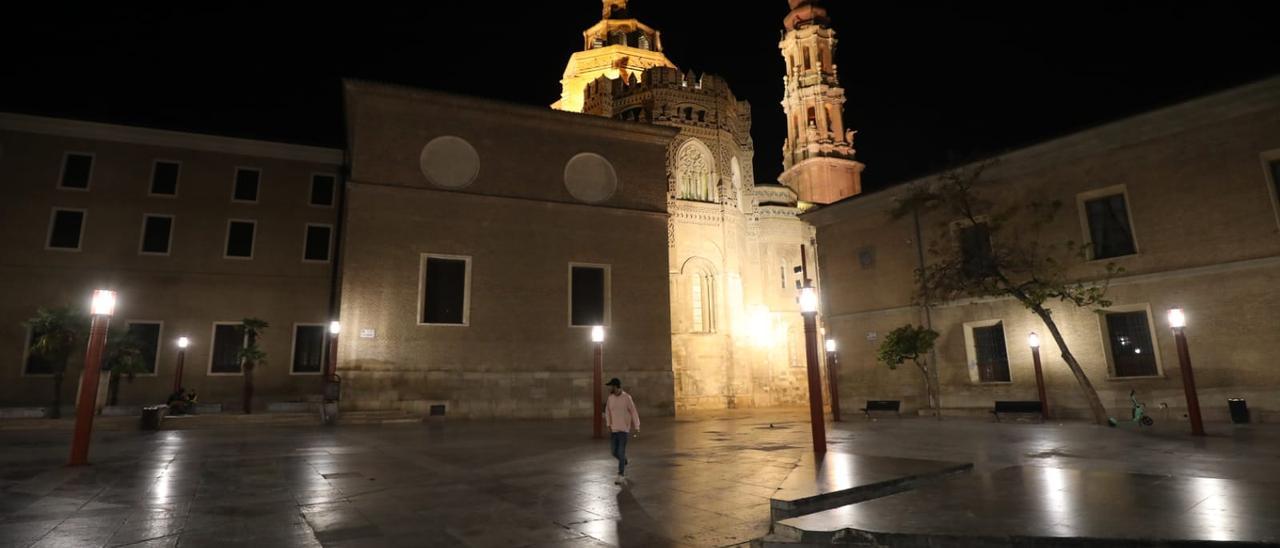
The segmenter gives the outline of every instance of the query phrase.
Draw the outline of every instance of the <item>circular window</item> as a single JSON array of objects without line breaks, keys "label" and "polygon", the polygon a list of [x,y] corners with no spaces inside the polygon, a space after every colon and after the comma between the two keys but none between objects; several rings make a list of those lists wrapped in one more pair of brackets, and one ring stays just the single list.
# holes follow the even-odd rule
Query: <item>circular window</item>
[{"label": "circular window", "polygon": [[479,157],[474,147],[464,139],[454,136],[442,136],[429,141],[420,154],[420,167],[427,180],[434,185],[441,187],[455,189],[466,187],[474,181],[479,171]]},{"label": "circular window", "polygon": [[569,160],[565,167],[564,174],[564,180],[567,191],[576,199],[588,203],[598,203],[611,198],[618,188],[618,177],[611,163],[602,156],[592,153],[580,153]]}]

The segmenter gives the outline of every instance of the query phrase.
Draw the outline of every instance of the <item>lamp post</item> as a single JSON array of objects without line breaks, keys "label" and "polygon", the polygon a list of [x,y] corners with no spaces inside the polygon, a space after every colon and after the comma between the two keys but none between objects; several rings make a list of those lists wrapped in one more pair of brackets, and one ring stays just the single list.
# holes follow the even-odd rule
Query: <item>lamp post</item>
[{"label": "lamp post", "polygon": [[1037,333],[1031,332],[1028,336],[1028,344],[1031,349],[1033,360],[1035,377],[1037,386],[1038,397],[1040,402],[1044,419],[1050,419],[1050,415],[1043,377],[1041,361],[1039,349],[1040,345],[1040,340]]},{"label": "lamp post", "polygon": [[339,321],[334,320],[329,323],[328,330],[330,336],[328,353],[324,376],[325,382],[332,382],[336,373],[337,350],[338,336],[340,332],[341,326]]},{"label": "lamp post", "polygon": [[71,466],[88,465],[87,460],[99,380],[100,370],[109,322],[116,304],[116,292],[108,290],[95,290],[91,302],[92,321],[89,339],[84,361],[79,398],[76,407],[76,419],[69,462]]},{"label": "lamp post", "polygon": [[182,382],[186,349],[189,345],[189,339],[185,336],[180,336],[177,341],[178,351],[175,372],[175,377],[173,385],[173,392],[175,393],[182,388]]},{"label": "lamp post", "polygon": [[800,308],[804,323],[806,360],[807,364],[809,398],[810,402],[812,436],[815,453],[822,454],[826,453],[825,427],[822,407],[820,373],[817,354],[818,348],[816,320],[818,305],[818,298],[813,287],[807,285],[801,289],[799,300]]},{"label": "lamp post", "polygon": [[1174,334],[1175,338],[1184,390],[1193,435],[1198,436],[1205,435],[1190,357],[1184,331],[1186,320],[1183,310],[1179,307],[1173,307],[1168,312],[1168,320]]},{"label": "lamp post", "polygon": [[593,437],[599,439],[604,437],[603,402],[602,388],[603,384],[603,368],[602,364],[603,344],[605,337],[605,331],[603,326],[593,326],[591,330],[591,338],[594,348],[593,381],[592,385],[593,399]]},{"label": "lamp post", "polygon": [[834,339],[828,338],[825,342],[825,347],[827,354],[828,378],[831,406],[833,417],[833,422],[840,422],[841,418],[837,377],[839,365],[839,359],[837,349],[837,344]]}]

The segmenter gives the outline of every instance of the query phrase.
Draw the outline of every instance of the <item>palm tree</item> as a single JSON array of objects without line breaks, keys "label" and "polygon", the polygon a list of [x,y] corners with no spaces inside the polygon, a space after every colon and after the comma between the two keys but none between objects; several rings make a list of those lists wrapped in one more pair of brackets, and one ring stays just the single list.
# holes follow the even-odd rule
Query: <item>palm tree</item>
[{"label": "palm tree", "polygon": [[265,320],[254,318],[245,318],[238,328],[245,340],[244,347],[240,350],[239,354],[244,374],[243,413],[252,414],[252,400],[254,389],[252,379],[252,373],[256,365],[266,365],[266,354],[257,346],[257,340],[260,335],[269,325]]},{"label": "palm tree", "polygon": [[62,387],[69,359],[86,334],[89,321],[88,317],[80,310],[65,305],[60,307],[38,309],[36,315],[23,323],[34,334],[30,350],[31,356],[43,361],[53,375],[54,391],[50,418],[60,418]]},{"label": "palm tree", "polygon": [[109,333],[104,358],[104,369],[108,370],[110,375],[108,389],[108,405],[118,405],[118,394],[121,376],[130,384],[137,374],[147,372],[144,356],[144,343],[137,337],[125,329],[113,330]]}]

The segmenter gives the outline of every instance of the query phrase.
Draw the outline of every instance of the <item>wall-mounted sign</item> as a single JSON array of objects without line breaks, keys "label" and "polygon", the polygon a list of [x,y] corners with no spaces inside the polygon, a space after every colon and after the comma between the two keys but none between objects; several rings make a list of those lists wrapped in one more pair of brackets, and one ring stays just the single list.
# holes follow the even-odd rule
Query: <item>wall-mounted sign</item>
[{"label": "wall-mounted sign", "polygon": [[876,341],[878,338],[878,333],[874,331],[870,331],[866,333],[866,340],[869,341]]},{"label": "wall-mounted sign", "polygon": [[369,328],[362,328],[359,334],[360,338],[371,339],[376,337],[376,330]]}]

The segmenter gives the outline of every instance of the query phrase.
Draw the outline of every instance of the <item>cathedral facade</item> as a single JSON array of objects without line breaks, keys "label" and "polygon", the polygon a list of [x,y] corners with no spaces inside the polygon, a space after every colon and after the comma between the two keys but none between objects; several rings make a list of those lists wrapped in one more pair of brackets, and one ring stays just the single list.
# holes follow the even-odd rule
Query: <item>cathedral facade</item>
[{"label": "cathedral facade", "polygon": [[[677,409],[722,408],[797,405],[806,401],[803,336],[796,294],[805,272],[804,257],[815,258],[812,229],[797,218],[805,203],[825,203],[855,193],[861,165],[852,161],[851,135],[846,139],[839,119],[844,95],[835,82],[832,63],[823,68],[790,64],[799,55],[821,55],[830,60],[835,38],[825,22],[810,15],[816,8],[808,2],[794,2],[782,53],[787,62],[787,114],[822,111],[821,118],[810,121],[809,132],[788,138],[787,146],[795,149],[785,162],[794,185],[756,180],[753,168],[752,112],[750,104],[735,97],[727,81],[715,75],[681,70],[663,54],[659,32],[631,17],[624,1],[606,1],[601,21],[584,32],[584,49],[572,55],[562,79],[562,97],[552,108],[600,116],[679,129],[667,155],[668,252],[675,400]],[[848,183],[829,190],[827,170],[837,170]],[[811,281],[817,270],[809,265]]]}]

